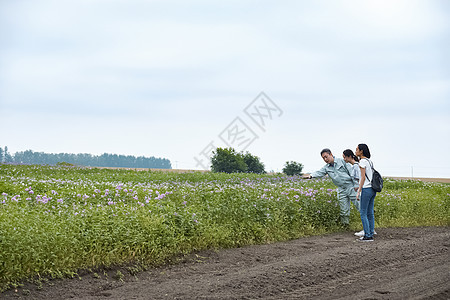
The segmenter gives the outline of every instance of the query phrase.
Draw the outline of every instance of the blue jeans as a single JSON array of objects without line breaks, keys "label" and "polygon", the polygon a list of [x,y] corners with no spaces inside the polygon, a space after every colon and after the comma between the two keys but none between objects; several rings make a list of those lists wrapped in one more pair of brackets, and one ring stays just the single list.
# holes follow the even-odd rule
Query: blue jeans
[{"label": "blue jeans", "polygon": [[360,201],[360,214],[364,232],[366,237],[373,237],[374,231],[374,223],[375,225],[374,216],[374,200],[377,193],[371,188],[363,188],[361,192]]}]

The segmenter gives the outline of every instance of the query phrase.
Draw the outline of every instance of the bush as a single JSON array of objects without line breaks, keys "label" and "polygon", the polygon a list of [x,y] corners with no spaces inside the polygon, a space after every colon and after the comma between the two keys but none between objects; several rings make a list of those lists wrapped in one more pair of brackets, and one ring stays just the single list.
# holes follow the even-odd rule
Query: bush
[{"label": "bush", "polygon": [[211,170],[214,172],[236,173],[241,172],[247,172],[248,169],[242,154],[238,153],[232,148],[217,148],[216,151],[213,151],[213,155],[211,159]]},{"label": "bush", "polygon": [[290,176],[295,175],[301,175],[302,173],[303,165],[300,163],[293,161],[287,161],[283,169],[283,173]]},{"label": "bush", "polygon": [[251,173],[262,174],[266,173],[264,168],[264,164],[261,162],[259,157],[255,156],[248,152],[244,154],[241,152],[237,152],[232,148],[217,148],[216,151],[213,151],[213,155],[211,159],[212,164],[211,168],[213,172],[238,173]]},{"label": "bush", "polygon": [[259,157],[253,155],[248,152],[243,156],[245,162],[247,166],[247,172],[250,173],[262,174],[265,173],[264,166],[264,164],[260,161]]}]

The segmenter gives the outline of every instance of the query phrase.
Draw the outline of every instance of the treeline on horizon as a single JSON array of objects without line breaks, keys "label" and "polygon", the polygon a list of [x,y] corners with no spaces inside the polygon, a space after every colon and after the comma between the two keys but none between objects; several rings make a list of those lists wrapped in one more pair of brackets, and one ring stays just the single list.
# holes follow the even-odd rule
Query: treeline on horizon
[{"label": "treeline on horizon", "polygon": [[61,153],[55,154],[51,153],[37,152],[30,150],[23,151],[10,154],[6,145],[4,148],[0,147],[0,163],[25,164],[55,165],[59,163],[67,163],[79,166],[104,167],[146,168],[172,169],[170,160],[163,158],[147,157],[141,156],[137,157],[129,155],[121,155],[105,153],[101,155],[95,155],[84,153],[79,154]]}]

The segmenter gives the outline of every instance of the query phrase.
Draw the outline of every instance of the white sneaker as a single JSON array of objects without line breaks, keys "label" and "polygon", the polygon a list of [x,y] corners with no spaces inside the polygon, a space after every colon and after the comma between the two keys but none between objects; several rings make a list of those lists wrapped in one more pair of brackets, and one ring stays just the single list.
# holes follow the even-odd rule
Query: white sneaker
[{"label": "white sneaker", "polygon": [[363,236],[365,237],[361,237],[357,240],[359,241],[364,242],[372,242],[374,241],[373,237],[370,237],[370,238]]},{"label": "white sneaker", "polygon": [[[362,237],[364,236],[364,230],[363,230],[359,232],[357,232],[353,235],[357,236]],[[374,235],[376,235],[377,234],[374,230]]]},{"label": "white sneaker", "polygon": [[354,233],[355,236],[363,237],[364,235],[364,230],[362,230],[362,231]]}]

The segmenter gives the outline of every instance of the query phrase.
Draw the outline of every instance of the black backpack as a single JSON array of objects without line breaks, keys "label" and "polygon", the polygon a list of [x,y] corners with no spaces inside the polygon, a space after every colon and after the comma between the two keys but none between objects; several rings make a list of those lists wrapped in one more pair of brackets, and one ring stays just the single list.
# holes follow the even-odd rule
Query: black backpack
[{"label": "black backpack", "polygon": [[[373,173],[371,184],[372,185],[372,189],[376,192],[381,192],[381,191],[383,187],[383,180],[381,174],[373,168],[373,163],[369,160],[368,160],[371,166]],[[366,178],[370,181],[367,175],[367,171],[366,174]]]}]

